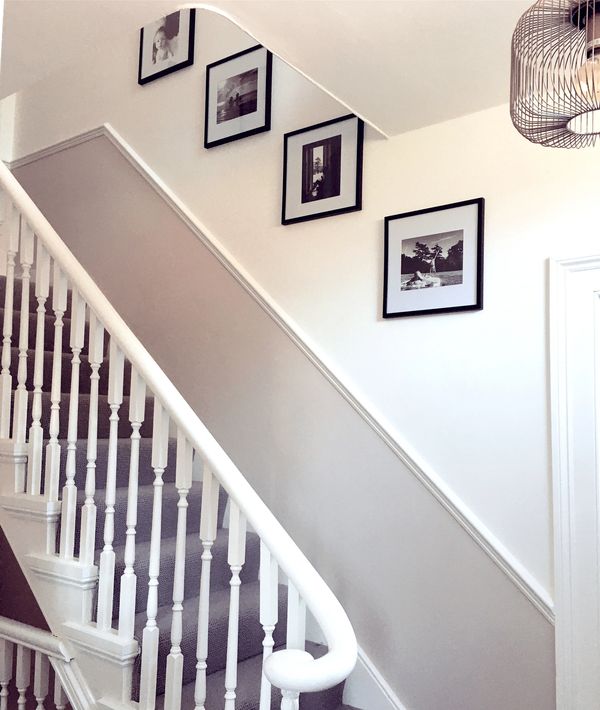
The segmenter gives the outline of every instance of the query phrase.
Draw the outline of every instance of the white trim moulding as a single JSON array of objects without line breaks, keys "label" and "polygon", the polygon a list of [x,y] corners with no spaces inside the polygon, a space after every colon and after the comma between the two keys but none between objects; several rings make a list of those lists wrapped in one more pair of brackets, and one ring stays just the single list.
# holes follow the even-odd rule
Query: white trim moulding
[{"label": "white trim moulding", "polygon": [[117,132],[108,122],[100,126],[12,161],[8,165],[11,171],[99,137],[106,137],[139,174],[170,207],[242,287],[286,334],[299,349],[382,440],[398,458],[462,527],[474,541],[550,623],[554,625],[554,605],[549,593],[458,496],[401,436],[384,416],[356,387],[346,383],[335,373],[336,367],[329,363],[327,357],[291,317],[283,311],[211,232]]}]

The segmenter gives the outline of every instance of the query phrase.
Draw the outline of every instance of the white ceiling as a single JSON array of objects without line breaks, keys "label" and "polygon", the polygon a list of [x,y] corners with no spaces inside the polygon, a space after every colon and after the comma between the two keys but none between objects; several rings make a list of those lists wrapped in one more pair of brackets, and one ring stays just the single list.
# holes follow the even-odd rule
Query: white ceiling
[{"label": "white ceiling", "polygon": [[[519,15],[531,4],[531,0],[210,0],[209,4],[233,17],[262,43],[346,103],[348,107],[390,135],[498,105],[508,101],[511,35]],[[6,0],[0,86],[0,97],[8,95],[83,57],[89,47],[104,44],[108,53],[114,41],[130,41],[132,27],[137,28],[182,4],[174,0]]]}]

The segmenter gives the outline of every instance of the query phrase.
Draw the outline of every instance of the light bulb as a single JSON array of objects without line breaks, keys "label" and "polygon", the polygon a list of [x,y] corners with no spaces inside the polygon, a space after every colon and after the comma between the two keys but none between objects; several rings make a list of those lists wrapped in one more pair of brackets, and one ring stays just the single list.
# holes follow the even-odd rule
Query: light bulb
[{"label": "light bulb", "polygon": [[591,101],[595,104],[600,103],[600,56],[593,54],[576,72],[578,94],[587,101]]}]

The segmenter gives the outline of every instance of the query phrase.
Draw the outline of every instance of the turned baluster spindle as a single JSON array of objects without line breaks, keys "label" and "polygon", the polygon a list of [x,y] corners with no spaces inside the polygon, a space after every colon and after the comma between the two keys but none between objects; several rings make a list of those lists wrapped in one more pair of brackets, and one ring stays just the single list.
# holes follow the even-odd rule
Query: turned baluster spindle
[{"label": "turned baluster spindle", "polygon": [[52,364],[51,401],[49,429],[49,441],[46,447],[45,476],[44,487],[46,498],[50,501],[58,501],[60,469],[61,448],[58,440],[60,432],[60,414],[63,334],[63,318],[67,305],[67,280],[56,260],[53,267],[53,291],[52,306],[55,316],[53,358]]},{"label": "turned baluster spindle", "polygon": [[67,698],[59,678],[55,672],[54,681],[54,690],[53,699],[55,707],[55,710],[65,710],[67,703]]},{"label": "turned baluster spindle", "polygon": [[76,452],[78,432],[79,389],[80,369],[80,355],[84,345],[86,310],[85,302],[77,290],[73,288],[71,298],[71,318],[70,345],[72,353],[68,429],[67,437],[66,478],[62,496],[60,551],[60,556],[66,559],[72,559],[74,555],[74,547],[77,499],[76,474]]},{"label": "turned baluster spindle", "polygon": [[134,634],[135,610],[137,579],[134,569],[135,559],[135,541],[137,521],[138,483],[139,470],[140,429],[144,420],[146,389],[145,383],[132,365],[131,372],[129,419],[132,428],[130,458],[126,523],[126,537],[124,557],[125,568],[121,578],[119,613],[119,635],[123,638],[132,639]]},{"label": "turned baluster spindle", "polygon": [[281,710],[299,710],[299,692],[295,691],[287,690],[282,690]]},{"label": "turned baluster spindle", "polygon": [[43,429],[41,424],[42,408],[42,397],[44,370],[45,315],[46,311],[45,304],[49,294],[50,272],[50,258],[48,253],[38,237],[37,242],[36,262],[35,295],[38,304],[37,308],[36,333],[33,380],[32,421],[29,432],[29,451],[27,475],[29,495],[39,495],[41,488],[43,441]]},{"label": "turned baluster spindle", "polygon": [[[264,631],[263,648],[263,668],[266,661],[273,652],[274,642],[273,636],[278,620],[278,563],[261,540],[260,551],[260,622]],[[260,703],[259,710],[270,710],[272,687],[263,671],[261,679]]]},{"label": "turned baluster spindle", "polygon": [[188,504],[187,497],[192,484],[193,449],[183,433],[179,431],[177,441],[176,470],[176,487],[179,495],[174,578],[173,589],[173,600],[171,630],[171,648],[167,660],[164,710],[180,710],[183,675],[183,664],[184,658],[182,653],[181,644],[183,633],[183,609],[185,574],[187,515]]},{"label": "turned baluster spindle", "polygon": [[104,536],[104,546],[100,558],[98,594],[97,621],[97,629],[108,630],[112,625],[115,567],[115,555],[113,546],[114,536],[114,525],[116,494],[116,482],[119,409],[123,401],[124,357],[115,340],[111,337],[109,352],[109,368],[108,401],[111,413],[110,420],[105,499]]},{"label": "turned baluster spindle", "polygon": [[288,585],[287,630],[286,645],[287,649],[300,650],[305,651],[306,623],[306,606],[304,600],[300,598],[298,591],[290,581]]},{"label": "turned baluster spindle", "polygon": [[98,409],[98,395],[99,371],[103,359],[104,347],[104,328],[92,311],[89,320],[88,359],[91,368],[89,409],[86,459],[87,457],[85,489],[85,501],[83,505],[81,519],[80,562],[92,566],[94,562],[96,519],[95,490],[95,475],[97,452]]},{"label": "turned baluster spindle", "polygon": [[27,375],[27,361],[29,342],[29,306],[31,271],[34,254],[34,234],[29,226],[23,221],[21,231],[19,258],[21,269],[21,295],[17,379],[17,387],[15,395],[13,423],[13,438],[18,442],[23,444],[26,440],[26,433],[28,394],[26,387]]},{"label": "turned baluster spindle", "polygon": [[246,519],[236,503],[230,498],[229,532],[228,545],[228,562],[231,571],[230,594],[225,684],[225,710],[235,710],[235,705],[237,681],[239,619],[240,588],[241,584],[240,575],[245,560],[246,540]]},{"label": "turned baluster spindle", "polygon": [[31,650],[21,645],[17,645],[16,658],[16,671],[15,678],[18,695],[17,707],[24,710],[26,706],[26,693],[30,685],[31,667]]},{"label": "turned baluster spindle", "polygon": [[10,437],[11,421],[12,377],[10,372],[13,318],[14,292],[15,260],[18,250],[20,226],[20,214],[13,205],[10,209],[9,223],[7,231],[7,256],[3,329],[3,340],[1,360],[0,383],[0,438],[5,439]]},{"label": "turned baluster spindle", "polygon": [[204,466],[202,485],[202,492],[200,534],[203,548],[200,587],[197,632],[195,699],[195,710],[205,710],[206,692],[206,677],[208,650],[209,618],[209,603],[212,549],[217,533],[219,492],[219,483],[208,467]]},{"label": "turned baluster spindle", "polygon": [[167,464],[169,418],[160,401],[154,397],[152,456],[152,467],[154,471],[154,486],[149,566],[149,575],[147,605],[147,619],[142,638],[142,651],[139,706],[143,710],[153,710],[155,706],[159,641],[159,630],[156,620],[158,608],[158,590],[160,567],[160,556],[163,474]]},{"label": "turned baluster spindle", "polygon": [[[21,297],[18,354],[17,379],[17,387],[14,400],[12,437],[17,443],[25,444],[27,435],[27,416],[28,402],[27,379],[27,364],[29,341],[29,305],[31,272],[34,256],[34,234],[29,226],[22,220],[21,229],[19,259],[21,267]],[[17,466],[16,492],[21,493],[25,492],[26,464]]]},{"label": "turned baluster spindle", "polygon": [[49,686],[49,678],[50,668],[48,658],[41,652],[35,652],[34,679],[34,696],[37,703],[37,710],[44,710],[44,702],[48,694]]},{"label": "turned baluster spindle", "polygon": [[13,665],[13,659],[14,647],[12,643],[4,639],[0,639],[0,710],[8,710],[8,700],[9,692],[8,687],[12,679]]}]

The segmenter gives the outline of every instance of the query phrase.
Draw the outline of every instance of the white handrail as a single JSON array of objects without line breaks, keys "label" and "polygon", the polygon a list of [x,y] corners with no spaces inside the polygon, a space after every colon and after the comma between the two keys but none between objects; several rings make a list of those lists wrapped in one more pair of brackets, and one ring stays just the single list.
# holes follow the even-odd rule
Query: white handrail
[{"label": "white handrail", "polygon": [[16,206],[45,247],[67,276],[72,286],[76,288],[163,405],[173,420],[212,470],[223,487],[243,512],[254,530],[263,541],[300,594],[324,634],[328,647],[328,653],[316,660],[306,654],[299,663],[298,651],[280,651],[271,655],[265,665],[265,672],[272,684],[280,688],[302,692],[313,692],[331,687],[347,678],[355,666],[357,655],[357,641],[347,615],[330,589],[172,383],[113,307],[6,166],[0,162],[0,185]]},{"label": "white handrail", "polygon": [[6,617],[0,615],[0,638],[44,654],[46,656],[60,660],[67,663],[71,661],[72,656],[67,650],[63,642],[51,633]]}]

